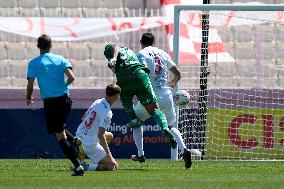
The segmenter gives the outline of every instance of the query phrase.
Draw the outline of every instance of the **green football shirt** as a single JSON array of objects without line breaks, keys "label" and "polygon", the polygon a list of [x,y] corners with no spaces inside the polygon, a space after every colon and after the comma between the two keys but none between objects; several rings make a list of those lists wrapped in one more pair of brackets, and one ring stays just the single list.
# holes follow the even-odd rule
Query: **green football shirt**
[{"label": "green football shirt", "polygon": [[130,49],[126,47],[120,47],[119,53],[118,53],[116,62],[114,70],[115,75],[116,73],[117,80],[117,84],[120,85],[126,84],[126,82],[133,81],[138,75],[140,70],[144,70],[147,74],[149,73],[149,69],[148,68],[145,64],[141,63],[135,53]]}]

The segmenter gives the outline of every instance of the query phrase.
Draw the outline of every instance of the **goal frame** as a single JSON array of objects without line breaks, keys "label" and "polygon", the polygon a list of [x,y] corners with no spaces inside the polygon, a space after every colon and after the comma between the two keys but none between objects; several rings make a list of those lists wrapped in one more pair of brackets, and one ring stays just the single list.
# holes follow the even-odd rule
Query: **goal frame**
[{"label": "goal frame", "polygon": [[[190,10],[194,11],[204,11],[206,16],[209,12],[210,11],[284,11],[284,5],[282,4],[259,5],[227,4],[203,4],[199,5],[175,5],[174,8],[174,23],[173,44],[173,57],[174,61],[177,65],[178,67],[179,63],[179,42],[180,30],[179,26],[180,22],[180,12],[182,11],[186,11]],[[200,63],[201,67],[206,67],[207,65],[204,66],[204,61],[206,65],[208,62],[208,54],[206,54],[205,60],[201,58]],[[205,76],[206,82],[206,86],[205,91],[207,91],[207,75],[205,71],[205,75],[200,75],[200,80]],[[178,119],[179,114],[177,109],[177,118],[176,123],[174,127],[178,128]],[[174,158],[177,157],[176,152],[175,154],[173,150],[172,153],[172,159],[176,159]],[[205,122],[202,123],[204,127],[205,128],[206,128],[206,115],[205,116]],[[205,52],[208,52],[208,45],[206,45],[205,46]],[[178,84],[175,90],[176,90],[180,89]],[[203,150],[202,157],[206,156],[205,155],[204,152]],[[205,106],[207,110],[207,102],[205,102]],[[208,40],[204,42],[208,44]],[[205,109],[205,114],[207,113]],[[205,137],[204,140],[205,142]]]},{"label": "goal frame", "polygon": [[179,58],[178,54],[179,50],[179,27],[180,15],[180,11],[192,10],[207,11],[227,11],[225,10],[231,11],[229,10],[236,11],[284,11],[284,5],[280,4],[266,5],[242,5],[222,4],[217,4],[219,5],[213,4],[207,4],[205,5],[175,5],[174,8],[174,31],[173,42],[173,46],[174,52],[173,50],[174,61],[175,61],[177,65],[179,62]]}]

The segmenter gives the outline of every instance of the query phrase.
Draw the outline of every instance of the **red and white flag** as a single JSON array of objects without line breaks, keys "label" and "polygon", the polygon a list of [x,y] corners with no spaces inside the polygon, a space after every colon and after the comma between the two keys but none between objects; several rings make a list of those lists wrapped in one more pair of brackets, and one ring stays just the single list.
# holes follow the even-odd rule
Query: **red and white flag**
[{"label": "red and white flag", "polygon": [[[200,61],[200,55],[201,57],[200,51],[202,39],[202,35],[200,13],[197,14],[192,11],[188,11],[180,13],[180,21],[179,54],[179,64],[198,64]],[[215,62],[219,61],[226,62],[233,62],[234,60],[232,56],[227,52],[221,39],[218,33],[216,28],[210,25],[209,38],[209,48],[208,46],[209,55],[208,56],[209,62]],[[174,18],[174,5],[179,4],[191,5],[202,4],[202,0],[161,0],[163,8],[164,14],[169,18]],[[174,25],[169,23],[166,27],[171,55],[173,55],[173,37]]]}]

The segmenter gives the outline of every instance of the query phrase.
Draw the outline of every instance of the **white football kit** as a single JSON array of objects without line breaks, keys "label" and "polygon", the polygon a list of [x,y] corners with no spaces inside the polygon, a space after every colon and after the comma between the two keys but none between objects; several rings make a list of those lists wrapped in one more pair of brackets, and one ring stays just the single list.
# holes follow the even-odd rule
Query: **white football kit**
[{"label": "white football kit", "polygon": [[[177,64],[173,62],[168,54],[162,50],[152,46],[148,46],[140,51],[137,55],[141,63],[146,64],[150,70],[150,78],[159,106],[161,110],[166,116],[169,125],[173,125],[176,120],[176,115],[171,88],[168,85],[168,70]],[[138,151],[138,156],[144,155],[143,146],[143,141],[142,136],[143,128],[142,130],[138,128],[133,128],[133,135]],[[140,103],[137,103],[134,107],[135,112],[138,118],[142,121],[144,121],[150,117],[144,106]],[[171,128],[170,131],[174,136],[177,142],[179,148],[183,154],[186,147],[182,138],[180,131],[176,128]],[[198,155],[202,155],[200,151],[195,149],[191,149],[191,152]]]},{"label": "white football kit", "polygon": [[[150,79],[159,105],[161,110],[166,116],[169,125],[172,125],[175,121],[176,114],[175,111],[171,89],[168,85],[168,70],[172,67],[177,65],[173,62],[168,54],[162,50],[152,46],[149,46],[139,51],[137,55],[141,63],[146,64],[150,70]],[[150,116],[145,117],[145,115],[141,118],[142,114],[147,114],[146,110],[142,113],[137,112],[137,117],[143,121],[145,121],[145,118],[149,118]],[[144,106],[137,104],[138,108],[142,107]],[[137,107],[134,108],[137,110]]]},{"label": "white football kit", "polygon": [[103,148],[100,144],[99,142],[100,142],[98,137],[99,127],[102,127],[106,129],[110,126],[111,121],[112,117],[112,112],[110,108],[110,104],[107,102],[105,98],[101,99],[99,99],[94,102],[82,118],[82,122],[81,123],[78,127],[76,132],[76,136],[80,137],[82,141],[85,152],[86,155],[92,160],[94,164],[96,164],[106,156],[105,150]]}]

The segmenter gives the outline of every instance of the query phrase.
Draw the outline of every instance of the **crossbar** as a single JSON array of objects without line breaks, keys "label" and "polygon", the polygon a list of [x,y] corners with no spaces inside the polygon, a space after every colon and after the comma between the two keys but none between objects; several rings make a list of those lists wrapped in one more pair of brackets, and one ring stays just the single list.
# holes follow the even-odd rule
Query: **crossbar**
[{"label": "crossbar", "polygon": [[263,5],[245,5],[227,4],[221,4],[215,5],[217,4],[211,5],[213,4],[208,4],[206,5],[175,5],[174,7],[174,11],[189,10],[199,10],[208,11],[212,10],[217,11],[222,11],[226,10],[231,11],[229,10],[236,11],[284,11],[284,6],[283,4]]}]

